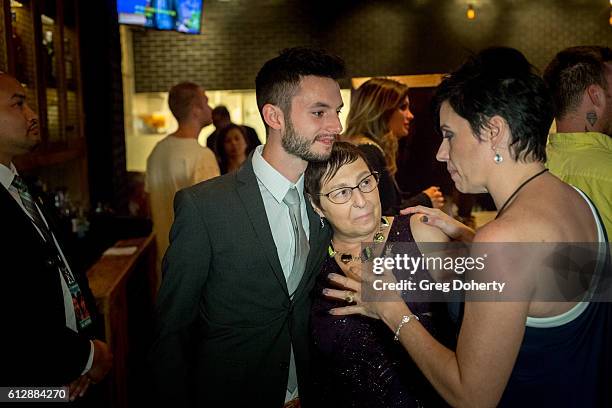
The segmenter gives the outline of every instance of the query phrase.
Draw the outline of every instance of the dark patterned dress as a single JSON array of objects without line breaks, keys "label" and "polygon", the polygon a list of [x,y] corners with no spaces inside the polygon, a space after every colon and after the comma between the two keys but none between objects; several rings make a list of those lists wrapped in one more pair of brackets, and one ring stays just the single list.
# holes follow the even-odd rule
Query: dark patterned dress
[{"label": "dark patterned dress", "polygon": [[[359,315],[343,316],[334,316],[327,313],[331,308],[345,306],[345,302],[326,298],[321,295],[323,288],[328,287],[327,275],[331,273],[344,274],[334,259],[330,257],[324,262],[316,284],[312,315],[313,367],[313,381],[316,407],[401,407],[446,406],[421,373],[401,344],[394,341],[394,333],[381,321]],[[452,332],[444,304],[407,302],[413,314],[417,315],[426,329],[439,340],[448,345],[452,342],[448,333]],[[410,216],[400,216],[395,218],[388,236],[387,244],[395,242],[414,242],[410,227]],[[415,245],[415,253],[409,256],[420,256]],[[418,274],[428,274],[422,270]]]}]

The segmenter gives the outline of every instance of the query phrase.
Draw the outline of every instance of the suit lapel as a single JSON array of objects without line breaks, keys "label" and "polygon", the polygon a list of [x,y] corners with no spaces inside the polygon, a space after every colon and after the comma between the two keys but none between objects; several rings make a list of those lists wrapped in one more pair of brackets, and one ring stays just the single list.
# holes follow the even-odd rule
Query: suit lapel
[{"label": "suit lapel", "polygon": [[259,243],[272,268],[273,273],[287,296],[289,296],[287,285],[278,256],[278,254],[271,231],[263,201],[256,176],[253,170],[252,163],[252,154],[246,161],[244,165],[239,169],[236,175],[237,183],[237,191],[242,201],[252,225],[258,238]]},{"label": "suit lapel", "polygon": [[[4,187],[0,186],[0,199],[3,203],[3,207],[5,207],[7,212],[6,213],[10,218],[15,220],[15,224],[20,223],[22,227],[31,232],[31,234],[35,240],[40,241],[41,244],[45,244],[44,240],[36,229],[33,222],[7,190]],[[12,218],[11,213],[13,213],[16,218]]]}]

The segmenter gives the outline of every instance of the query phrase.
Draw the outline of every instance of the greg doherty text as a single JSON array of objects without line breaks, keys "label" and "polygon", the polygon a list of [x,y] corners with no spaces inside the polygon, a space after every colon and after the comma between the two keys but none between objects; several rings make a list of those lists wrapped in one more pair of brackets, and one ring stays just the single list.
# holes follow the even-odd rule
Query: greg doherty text
[{"label": "greg doherty text", "polygon": [[385,282],[380,279],[373,281],[373,289],[379,291],[440,291],[447,293],[451,291],[494,291],[502,293],[506,284],[505,282],[492,281],[490,282],[478,282],[473,280],[465,282],[458,279],[452,280],[452,282],[435,282],[427,280],[416,281],[406,280],[401,280],[397,282]]}]

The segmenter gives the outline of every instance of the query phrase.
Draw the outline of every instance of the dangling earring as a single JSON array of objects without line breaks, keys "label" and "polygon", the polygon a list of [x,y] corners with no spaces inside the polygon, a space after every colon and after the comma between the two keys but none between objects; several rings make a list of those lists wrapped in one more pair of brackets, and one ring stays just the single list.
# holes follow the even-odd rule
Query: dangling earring
[{"label": "dangling earring", "polygon": [[496,164],[501,164],[503,161],[503,157],[495,150],[494,160]]},{"label": "dangling earring", "polygon": [[326,227],[325,226],[325,224],[323,220],[325,218],[320,216],[321,229],[322,228]]}]

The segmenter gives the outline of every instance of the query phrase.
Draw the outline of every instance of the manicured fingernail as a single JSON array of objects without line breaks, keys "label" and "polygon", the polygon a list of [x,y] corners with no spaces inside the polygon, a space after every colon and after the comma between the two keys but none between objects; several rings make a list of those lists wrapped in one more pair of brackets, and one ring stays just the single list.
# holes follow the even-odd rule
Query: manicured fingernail
[{"label": "manicured fingernail", "polygon": [[428,222],[428,218],[427,216],[423,216],[421,219],[421,222],[426,223]]},{"label": "manicured fingernail", "polygon": [[331,273],[327,275],[328,280],[333,280],[333,273],[332,275]]},{"label": "manicured fingernail", "polygon": [[329,312],[329,314],[335,315],[336,313],[335,314],[335,309],[330,309]]},{"label": "manicured fingernail", "polygon": [[327,289],[323,289],[322,292],[324,295],[328,295],[329,294],[329,290]]}]

